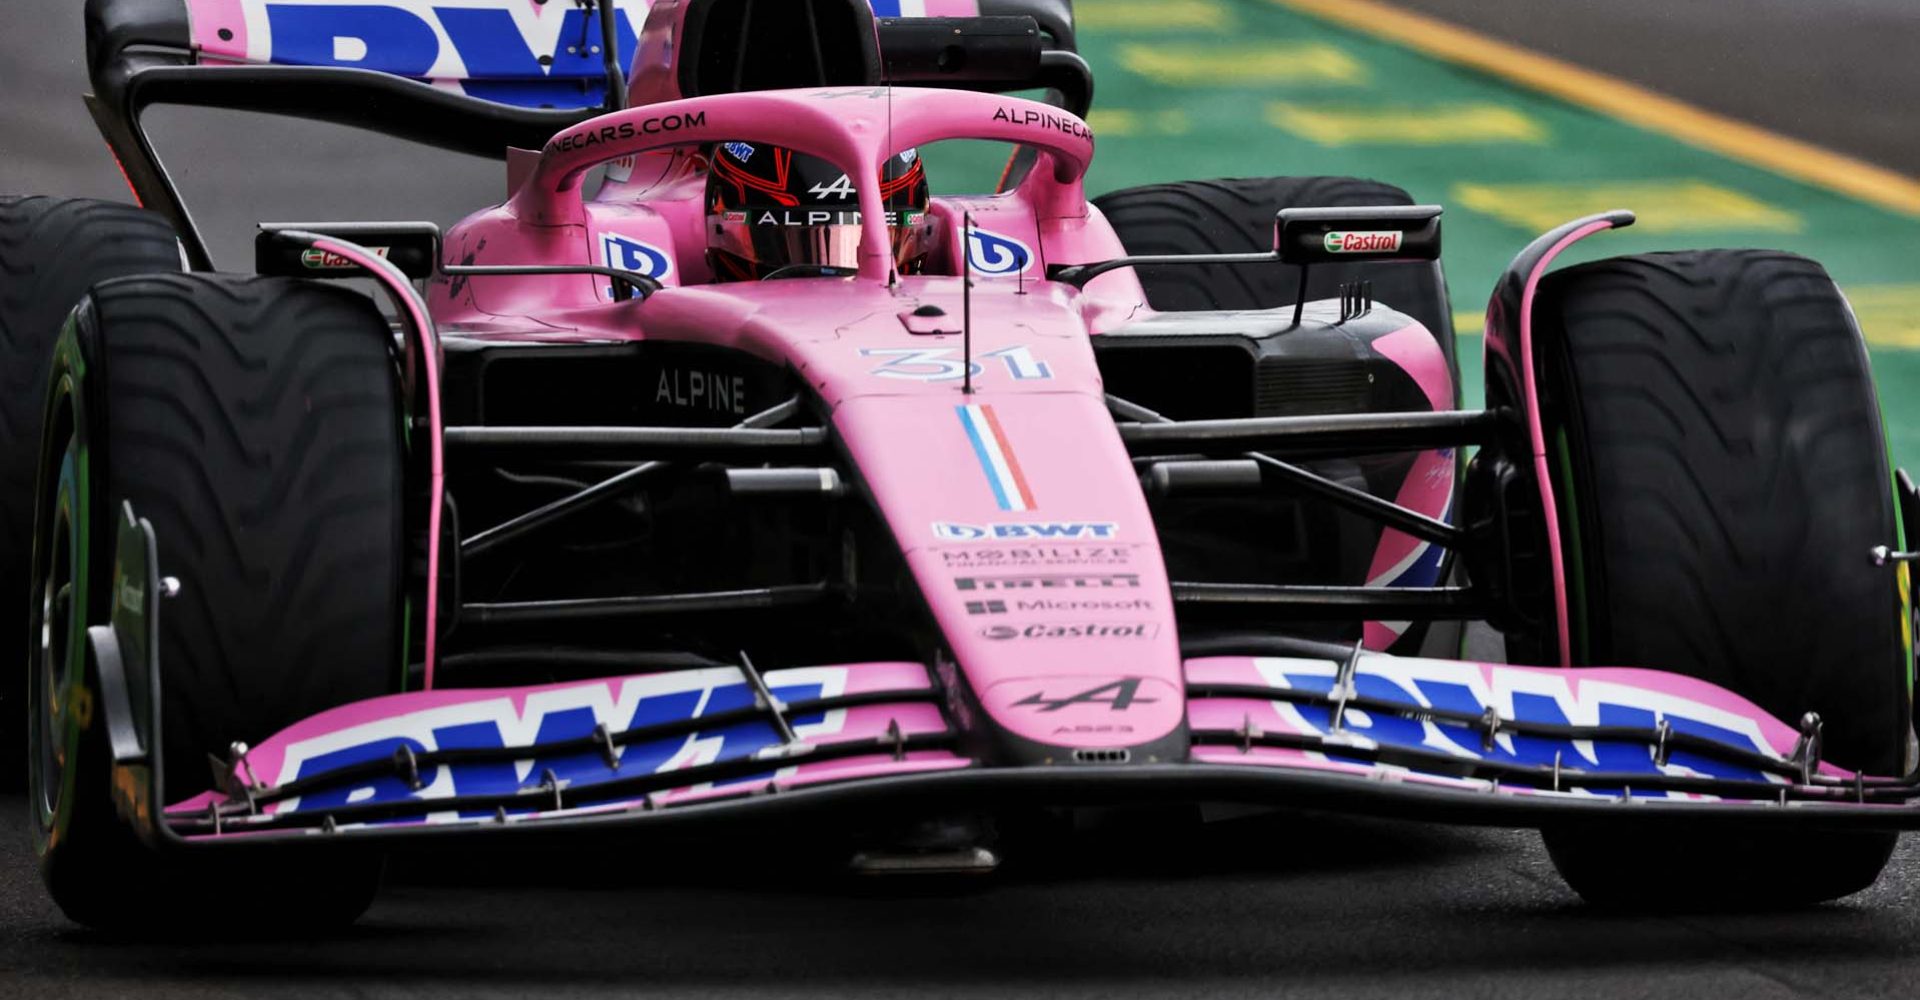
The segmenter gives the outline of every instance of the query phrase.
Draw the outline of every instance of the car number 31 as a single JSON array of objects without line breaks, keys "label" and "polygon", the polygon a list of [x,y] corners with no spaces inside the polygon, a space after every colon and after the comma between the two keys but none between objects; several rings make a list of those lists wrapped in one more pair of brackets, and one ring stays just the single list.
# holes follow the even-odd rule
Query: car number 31
[{"label": "car number 31", "polygon": [[[966,372],[967,365],[959,348],[863,348],[860,352],[863,357],[885,360],[870,373],[879,377],[929,382],[960,380]],[[984,352],[971,362],[971,375],[981,377],[990,363],[997,362],[1004,367],[1008,375],[1017,381],[1053,379],[1051,367],[1036,357],[1030,348],[1021,345]]]}]

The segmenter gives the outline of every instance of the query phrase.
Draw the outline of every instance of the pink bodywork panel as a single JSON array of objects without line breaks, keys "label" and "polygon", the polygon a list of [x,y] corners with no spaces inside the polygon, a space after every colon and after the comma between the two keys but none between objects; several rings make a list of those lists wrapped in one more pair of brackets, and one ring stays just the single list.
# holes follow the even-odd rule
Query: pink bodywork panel
[{"label": "pink bodywork panel", "polygon": [[252,39],[244,8],[244,0],[186,0],[194,49],[203,55],[225,60],[244,61],[248,56]]},{"label": "pink bodywork panel", "polygon": [[[1422,325],[1416,323],[1372,342],[1372,348],[1405,370],[1423,392],[1434,412],[1454,409],[1454,381],[1439,341]],[[1419,453],[1393,502],[1436,519],[1447,519],[1453,498],[1457,463],[1452,449]],[[1431,556],[1432,544],[1390,528],[1383,531],[1367,574],[1368,587],[1393,586],[1410,568]],[[1366,648],[1378,651],[1388,648],[1407,630],[1409,622],[1365,622],[1362,639]]]}]

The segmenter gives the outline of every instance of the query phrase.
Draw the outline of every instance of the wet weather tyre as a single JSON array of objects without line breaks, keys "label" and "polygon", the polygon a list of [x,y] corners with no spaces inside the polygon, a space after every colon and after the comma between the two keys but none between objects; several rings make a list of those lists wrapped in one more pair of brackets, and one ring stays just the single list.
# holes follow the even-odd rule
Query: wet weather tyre
[{"label": "wet weather tyre", "polygon": [[[105,621],[111,605],[112,526],[124,500],[154,526],[160,571],[181,585],[159,614],[165,796],[176,803],[210,787],[209,754],[224,757],[233,742],[254,743],[317,712],[400,689],[403,640],[402,434],[389,327],[367,299],[344,289],[276,278],[174,274],[121,279],[94,287],[55,351],[40,490],[42,522],[34,562],[36,580],[57,577],[60,551],[73,552],[69,606],[87,609],[39,635]],[[141,929],[147,915],[207,903],[225,906],[206,886],[272,885],[275,904],[248,911],[264,926],[312,927],[348,923],[366,909],[378,882],[378,857],[331,853],[310,858],[163,858],[143,847],[113,813],[99,729],[73,719],[39,721],[43,739],[67,740],[66,766],[35,771],[42,874],[55,900],[72,919],[92,926]],[[70,530],[92,542],[61,547],[59,510],[77,510]],[[84,659],[48,656],[85,685]],[[71,686],[51,669],[33,679],[49,692]],[[64,706],[73,698],[35,699]]]},{"label": "wet weather tyre", "polygon": [[[1703,251],[1618,258],[1570,268],[1544,279],[1534,313],[1545,427],[1567,555],[1575,664],[1642,666],[1681,673],[1733,690],[1790,724],[1812,711],[1822,719],[1825,759],[1882,776],[1905,773],[1912,734],[1904,603],[1893,568],[1873,565],[1870,549],[1896,541],[1896,508],[1881,419],[1863,340],[1848,305],[1824,269],[1805,258],[1769,251]],[[1767,833],[1559,828],[1544,832],[1553,863],[1577,893],[1595,903],[1639,907],[1773,907],[1812,904],[1856,892],[1874,882],[1895,844],[1892,833]]]},{"label": "wet weather tyre", "polygon": [[[10,642],[22,637],[32,531],[34,479],[41,445],[41,424],[46,392],[46,361],[70,309],[96,282],[130,275],[180,271],[182,264],[175,233],[162,217],[128,205],[82,199],[0,196],[0,356],[7,360],[0,368],[0,608],[7,617],[4,634]],[[19,755],[26,742],[25,673],[14,669],[0,688],[0,782],[0,788],[18,788],[26,773]]]},{"label": "wet weather tyre", "polygon": [[[1283,207],[1352,207],[1414,204],[1413,199],[1399,187],[1371,180],[1345,177],[1273,177],[1171,182],[1115,191],[1093,199],[1130,254],[1254,253],[1273,250],[1274,214]],[[1266,264],[1139,268],[1139,274],[1151,307],[1164,311],[1273,309],[1294,304],[1299,286],[1299,268]],[[1309,269],[1309,300],[1336,298],[1341,284],[1361,280],[1372,281],[1375,299],[1416,318],[1437,336],[1457,376],[1452,316],[1441,266],[1408,263],[1332,264]]]}]

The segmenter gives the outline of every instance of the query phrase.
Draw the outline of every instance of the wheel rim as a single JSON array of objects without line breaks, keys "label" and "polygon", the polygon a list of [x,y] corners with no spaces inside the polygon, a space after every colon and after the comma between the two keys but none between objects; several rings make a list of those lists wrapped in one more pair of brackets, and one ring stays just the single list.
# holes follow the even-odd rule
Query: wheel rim
[{"label": "wheel rim", "polygon": [[56,504],[54,527],[50,535],[50,565],[40,587],[40,616],[35,663],[40,694],[35,700],[41,715],[42,732],[53,738],[40,740],[41,804],[43,816],[51,817],[57,810],[68,750],[65,740],[60,738],[67,728],[69,706],[74,698],[67,660],[68,638],[72,614],[71,525],[65,504]]},{"label": "wheel rim", "polygon": [[37,540],[31,608],[31,657],[29,681],[33,805],[44,850],[65,836],[83,732],[92,724],[93,698],[85,679],[83,638],[87,614],[86,586],[88,505],[86,452],[82,434],[74,424],[71,411],[62,409],[55,419],[55,431],[64,431],[65,443],[56,453],[58,465],[46,468],[53,487],[40,512],[42,532]]}]

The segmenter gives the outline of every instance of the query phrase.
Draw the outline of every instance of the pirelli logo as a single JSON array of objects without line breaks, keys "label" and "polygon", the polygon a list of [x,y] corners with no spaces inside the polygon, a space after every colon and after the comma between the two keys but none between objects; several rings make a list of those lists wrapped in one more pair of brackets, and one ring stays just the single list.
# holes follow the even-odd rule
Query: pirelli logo
[{"label": "pirelli logo", "polygon": [[1091,590],[1132,589],[1140,587],[1139,575],[1135,573],[1113,573],[1109,574],[1040,574],[997,576],[959,577],[954,580],[957,589],[962,591],[1015,590]]}]

